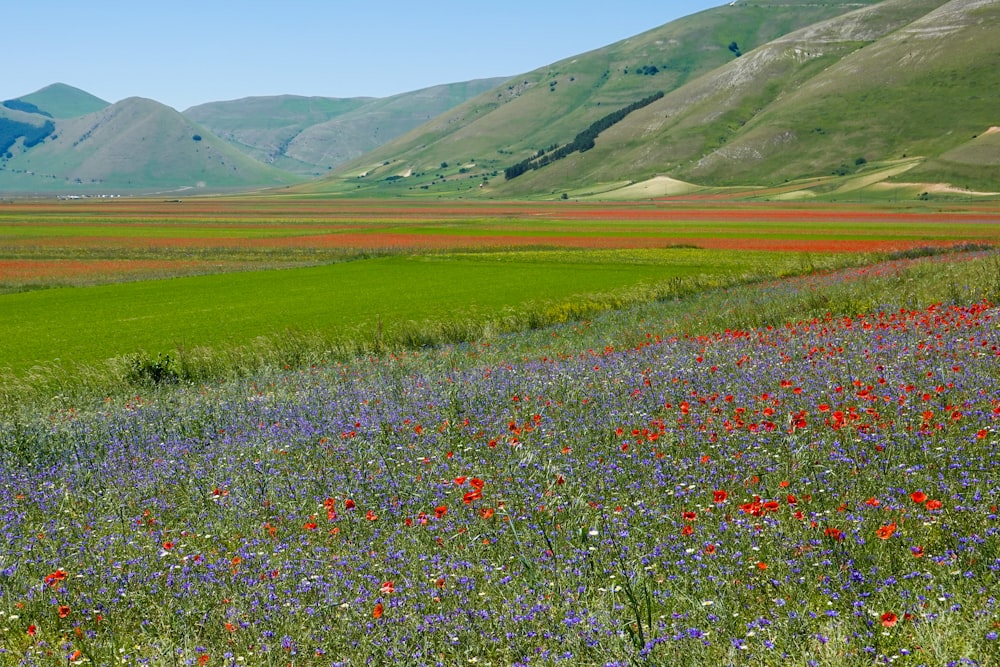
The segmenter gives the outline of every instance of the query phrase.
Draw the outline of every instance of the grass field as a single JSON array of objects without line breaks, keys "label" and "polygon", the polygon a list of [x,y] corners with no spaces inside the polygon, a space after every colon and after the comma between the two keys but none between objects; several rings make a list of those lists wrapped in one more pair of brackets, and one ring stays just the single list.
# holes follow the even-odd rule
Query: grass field
[{"label": "grass field", "polygon": [[0,420],[0,528],[7,542],[0,563],[0,665],[245,665],[705,665],[996,665],[1000,638],[998,519],[1000,411],[997,377],[1000,265],[995,250],[900,260],[702,292],[595,314],[586,319],[512,335],[294,368],[262,367],[240,379],[150,384],[138,395],[77,394],[38,402]]},{"label": "grass field", "polygon": [[705,288],[856,264],[890,252],[996,241],[1000,214],[988,206],[880,208],[682,202],[578,204],[347,201],[290,197],[177,201],[103,200],[4,203],[0,208],[0,356],[6,398],[42,387],[49,392],[86,381],[110,386],[149,376],[198,380],[271,363],[303,363],[358,353],[463,340],[588,317],[605,309],[689,294]]}]

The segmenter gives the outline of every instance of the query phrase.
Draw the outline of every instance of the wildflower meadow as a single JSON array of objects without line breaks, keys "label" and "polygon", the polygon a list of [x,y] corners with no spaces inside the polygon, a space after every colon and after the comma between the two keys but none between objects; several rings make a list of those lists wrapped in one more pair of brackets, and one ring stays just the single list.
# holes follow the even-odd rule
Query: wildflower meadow
[{"label": "wildflower meadow", "polygon": [[965,258],[932,258],[747,286],[632,308],[522,334],[285,369],[262,369],[250,377],[207,383],[152,383],[140,394],[61,402],[6,417],[0,432],[0,660],[1,665],[838,665],[1000,665],[1000,452],[1000,294],[996,254],[982,250]]}]

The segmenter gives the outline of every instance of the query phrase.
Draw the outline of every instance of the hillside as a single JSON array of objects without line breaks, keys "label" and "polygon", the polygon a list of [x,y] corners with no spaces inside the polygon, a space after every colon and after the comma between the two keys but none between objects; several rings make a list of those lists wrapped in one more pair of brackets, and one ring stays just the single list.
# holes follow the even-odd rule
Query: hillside
[{"label": "hillside", "polygon": [[[257,97],[200,105],[180,114],[155,102],[132,99],[111,105],[62,83],[0,105],[0,191],[41,191],[81,188],[158,191],[182,188],[245,189],[299,184],[294,191],[359,196],[645,198],[701,192],[740,192],[762,197],[836,199],[862,192],[884,197],[977,196],[1000,192],[1000,114],[1000,0],[740,0],[674,21],[630,38],[505,80],[489,79],[437,86],[387,98]],[[103,108],[71,118],[89,105]]]},{"label": "hillside", "polygon": [[298,163],[285,157],[288,145],[306,129],[343,115],[371,102],[374,98],[333,98],[285,95],[281,96],[250,97],[237,100],[213,102],[196,106],[184,111],[182,115],[196,122],[257,160],[295,171],[315,171],[317,165]]},{"label": "hillside", "polygon": [[260,161],[297,173],[318,175],[325,174],[328,169],[372,150],[477,95],[498,85],[503,79],[485,79],[466,82],[441,85],[384,98],[335,98],[290,96],[256,97],[200,105],[187,110],[183,114]]},{"label": "hillside", "polygon": [[155,101],[139,98],[129,98],[99,111],[77,118],[56,120],[54,132],[36,145],[26,147],[19,141],[11,150],[11,157],[0,161],[0,190],[34,192],[57,191],[86,192],[130,191],[159,192],[194,189],[210,191],[277,186],[295,182],[295,177],[253,160],[172,109]]},{"label": "hillside", "polygon": [[[728,186],[757,187],[814,179],[785,196],[832,196],[851,188],[883,187],[914,175],[978,190],[1000,187],[990,128],[1000,124],[1000,2],[978,0],[901,0],[819,3],[788,1],[736,3],[696,14],[610,46],[525,74],[339,169],[329,179],[301,186],[310,191],[500,197],[613,195],[624,187],[631,196],[666,194],[665,190]],[[568,143],[597,120],[659,91],[667,94],[601,132],[592,147],[506,181],[505,168]],[[898,186],[909,193],[920,186]]]},{"label": "hillside", "polygon": [[55,83],[30,94],[11,100],[5,101],[3,106],[27,108],[48,117],[58,119],[74,118],[98,111],[107,107],[110,103],[80,89],[61,83]]}]

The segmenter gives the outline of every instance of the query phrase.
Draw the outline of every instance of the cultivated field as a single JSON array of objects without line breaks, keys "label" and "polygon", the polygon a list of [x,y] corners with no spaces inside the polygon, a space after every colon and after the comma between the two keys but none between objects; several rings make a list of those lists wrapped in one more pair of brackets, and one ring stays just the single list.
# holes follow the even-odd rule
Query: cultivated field
[{"label": "cultivated field", "polygon": [[994,241],[1000,214],[986,206],[956,210],[773,206],[699,201],[646,204],[510,203],[395,203],[292,198],[171,201],[91,200],[0,205],[0,295],[0,368],[7,368],[8,388],[27,375],[31,384],[64,385],[68,376],[107,376],[115,381],[151,370],[202,380],[226,367],[315,360],[360,352],[460,340],[585,317],[606,308],[684,294],[699,289],[870,261],[879,253]]},{"label": "cultivated field", "polygon": [[[663,665],[996,665],[1000,654],[998,511],[1000,257],[990,248],[942,253],[914,247],[995,242],[997,215],[985,209],[952,213],[824,210],[805,213],[750,207],[736,215],[721,208],[498,206],[489,211],[433,205],[406,211],[364,202],[352,213],[315,201],[287,207],[262,202],[197,204],[197,216],[171,218],[168,204],[53,207],[4,216],[4,248],[46,262],[128,260],[217,262],[170,279],[123,282],[120,275],[38,277],[0,297],[5,355],[46,355],[65,340],[85,339],[80,358],[9,373],[0,447],[0,664],[197,665]],[[297,239],[337,236],[336,225],[374,240],[391,229],[439,243],[419,253],[399,247],[293,243]],[[817,243],[784,250],[727,251],[711,239],[735,245],[742,237]],[[129,322],[145,338],[137,355],[110,345]],[[887,252],[895,234],[894,257],[832,251],[832,241]],[[524,243],[485,247],[489,229]],[[372,330],[353,311],[380,309]],[[354,334],[333,333],[337,317],[350,320]],[[621,248],[622,239],[643,239],[649,246]],[[558,237],[600,249],[566,248]]]}]

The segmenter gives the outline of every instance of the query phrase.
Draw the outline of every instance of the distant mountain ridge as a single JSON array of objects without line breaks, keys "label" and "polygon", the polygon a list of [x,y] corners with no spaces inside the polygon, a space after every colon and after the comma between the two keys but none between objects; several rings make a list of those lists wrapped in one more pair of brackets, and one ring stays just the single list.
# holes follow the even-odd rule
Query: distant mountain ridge
[{"label": "distant mountain ridge", "polygon": [[3,105],[9,107],[9,103],[20,104],[35,108],[35,112],[56,119],[74,118],[98,111],[110,106],[110,103],[80,89],[61,83],[56,83],[45,87],[33,93],[11,100],[5,101]]},{"label": "distant mountain ridge", "polygon": [[98,111],[74,118],[56,120],[52,133],[43,142],[27,147],[22,140],[11,151],[12,157],[0,159],[0,182],[6,190],[29,192],[62,191],[86,192],[91,191],[108,192],[137,191],[154,192],[199,189],[217,190],[248,189],[291,184],[301,179],[251,159],[172,109],[155,101],[141,98],[128,98]]},{"label": "distant mountain ridge", "polygon": [[[610,45],[505,80],[489,79],[429,88],[388,98],[259,97],[200,105],[181,114],[150,100],[130,99],[111,105],[61,84],[0,104],[0,192],[114,188],[126,191],[206,190],[290,187],[292,192],[345,196],[525,198],[640,198],[735,189],[773,198],[838,198],[860,191],[879,196],[1000,196],[1000,0],[741,0],[686,17]],[[88,105],[105,105],[84,115],[67,115]]]},{"label": "distant mountain ridge", "polygon": [[0,192],[127,192],[230,191],[285,186],[302,181],[421,124],[438,113],[496,84],[490,79],[431,87],[386,98],[344,99],[290,96],[261,97],[200,105],[182,113],[152,100],[131,98],[112,104],[66,84],[56,84],[0,104]]},{"label": "distant mountain ridge", "polygon": [[184,114],[261,161],[298,173],[316,175],[376,148],[463,102],[497,86],[506,79],[492,78],[436,86],[383,98],[334,98],[290,96],[258,97],[199,105],[186,110]]}]

